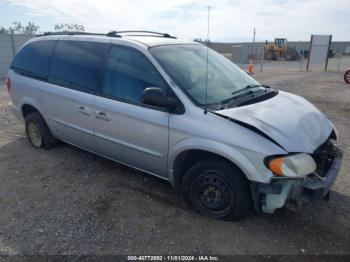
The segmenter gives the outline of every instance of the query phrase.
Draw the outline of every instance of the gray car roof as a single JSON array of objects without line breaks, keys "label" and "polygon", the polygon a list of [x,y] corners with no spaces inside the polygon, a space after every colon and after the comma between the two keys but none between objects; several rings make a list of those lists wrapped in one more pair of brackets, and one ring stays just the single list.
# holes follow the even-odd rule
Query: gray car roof
[{"label": "gray car roof", "polygon": [[180,44],[200,44],[193,41],[184,40],[173,38],[166,37],[148,36],[140,36],[126,35],[122,35],[122,37],[113,37],[102,35],[67,35],[61,34],[63,35],[53,35],[41,36],[33,39],[33,41],[42,40],[54,39],[67,40],[78,40],[87,41],[106,42],[110,43],[131,42],[141,44],[148,47],[163,45]]},{"label": "gray car roof", "polygon": [[166,45],[173,44],[198,44],[197,42],[179,39],[163,37],[145,36],[123,36],[123,39],[129,39],[133,41],[136,41],[145,45],[150,46]]}]

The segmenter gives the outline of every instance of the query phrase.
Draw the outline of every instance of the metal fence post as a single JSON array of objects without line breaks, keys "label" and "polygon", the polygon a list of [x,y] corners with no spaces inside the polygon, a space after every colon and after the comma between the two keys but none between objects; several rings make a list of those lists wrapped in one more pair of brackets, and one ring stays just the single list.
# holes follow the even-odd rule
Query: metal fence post
[{"label": "metal fence post", "polygon": [[302,72],[303,63],[304,57],[304,50],[301,50],[300,64],[299,71]]},{"label": "metal fence post", "polygon": [[342,57],[344,47],[343,49],[342,47],[340,53],[338,57],[337,72],[340,72],[340,65]]},{"label": "metal fence post", "polygon": [[12,51],[12,59],[13,59],[16,53],[15,47],[14,36],[13,34],[10,34],[10,39]]},{"label": "metal fence post", "polygon": [[242,49],[241,65],[241,69],[243,69],[243,64],[245,59],[245,55],[246,49],[244,46]]},{"label": "metal fence post", "polygon": [[261,55],[260,71],[261,72],[263,72],[263,68],[264,58],[264,48],[262,48]]}]

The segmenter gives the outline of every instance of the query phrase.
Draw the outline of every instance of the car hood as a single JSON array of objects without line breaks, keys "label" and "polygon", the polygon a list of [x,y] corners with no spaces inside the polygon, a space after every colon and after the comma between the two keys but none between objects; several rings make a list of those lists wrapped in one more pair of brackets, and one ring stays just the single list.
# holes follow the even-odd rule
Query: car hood
[{"label": "car hood", "polygon": [[215,113],[228,118],[239,123],[239,122],[258,130],[270,138],[284,148],[287,152],[300,152],[313,153],[315,149],[325,142],[330,135],[333,129],[333,125],[318,109],[305,99],[301,97],[285,92],[279,90],[279,94],[270,99],[257,103],[239,107],[216,111]]}]

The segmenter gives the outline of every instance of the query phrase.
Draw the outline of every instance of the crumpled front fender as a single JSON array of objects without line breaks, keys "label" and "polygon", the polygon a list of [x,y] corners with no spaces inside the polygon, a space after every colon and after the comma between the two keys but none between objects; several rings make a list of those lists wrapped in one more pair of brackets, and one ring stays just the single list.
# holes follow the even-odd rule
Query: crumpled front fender
[{"label": "crumpled front fender", "polygon": [[261,154],[261,167],[259,168],[255,167],[249,159],[243,154],[237,150],[233,147],[219,142],[203,138],[190,138],[179,141],[175,146],[173,146],[169,152],[168,162],[169,172],[169,178],[170,182],[174,185],[174,166],[177,155],[178,156],[183,152],[190,150],[201,150],[216,154],[223,157],[227,159],[233,163],[239,168],[240,168],[247,178],[249,180],[262,183],[268,183],[273,175],[263,164],[263,157]]}]

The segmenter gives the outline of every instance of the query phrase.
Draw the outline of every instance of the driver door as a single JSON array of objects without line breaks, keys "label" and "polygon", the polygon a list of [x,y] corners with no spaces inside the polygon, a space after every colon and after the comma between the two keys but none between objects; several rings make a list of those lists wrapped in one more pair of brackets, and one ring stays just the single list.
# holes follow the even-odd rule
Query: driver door
[{"label": "driver door", "polygon": [[94,126],[94,133],[96,137],[96,150],[101,154],[123,163],[163,177],[167,177],[167,161],[169,126],[168,128],[169,112],[163,109],[144,105],[141,101],[141,96],[144,89],[148,87],[158,87],[166,91],[168,87],[155,68],[143,53],[137,50],[132,48],[120,46],[112,46],[107,61],[104,73],[102,87],[95,99],[95,106],[96,108]]}]

